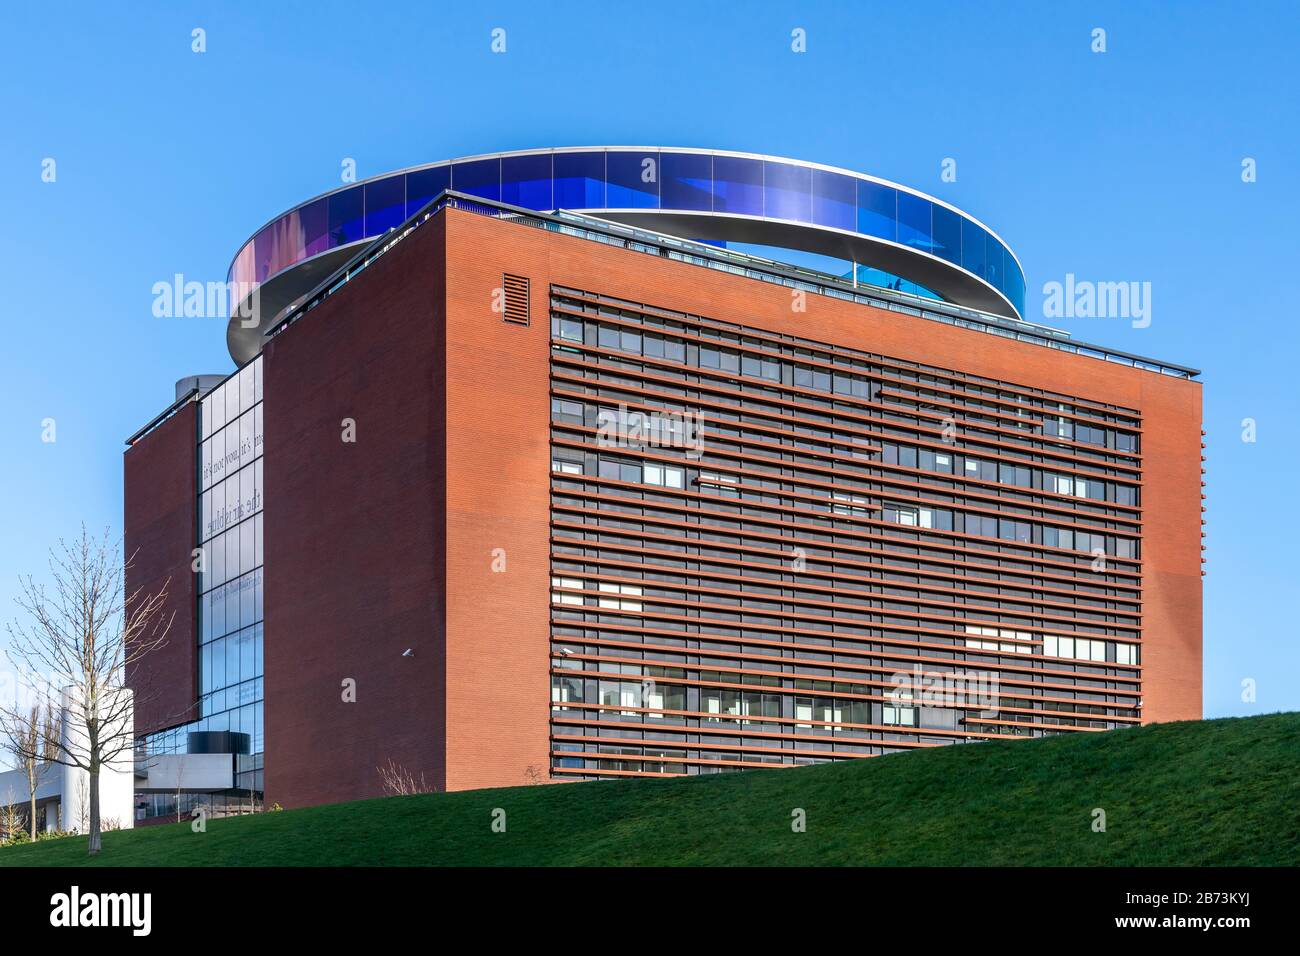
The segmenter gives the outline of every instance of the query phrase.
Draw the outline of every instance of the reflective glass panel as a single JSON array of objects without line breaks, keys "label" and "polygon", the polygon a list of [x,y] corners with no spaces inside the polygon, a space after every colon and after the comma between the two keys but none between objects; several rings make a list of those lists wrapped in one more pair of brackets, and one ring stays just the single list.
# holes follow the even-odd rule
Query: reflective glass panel
[{"label": "reflective glass panel", "polygon": [[712,157],[707,155],[664,152],[661,156],[662,207],[668,209],[712,210],[713,161]]},{"label": "reflective glass panel", "polygon": [[295,213],[299,220],[299,226],[303,244],[303,259],[325,251],[329,248],[328,203],[327,199],[320,199],[306,205]]},{"label": "reflective glass panel", "polygon": [[537,210],[549,210],[554,208],[552,193],[552,156],[548,153],[502,158],[502,202]]},{"label": "reflective glass panel", "polygon": [[898,191],[898,242],[927,251],[931,249],[933,243],[931,217],[932,205],[930,201],[906,192]]},{"label": "reflective glass panel", "polygon": [[898,240],[897,211],[897,201],[898,193],[896,189],[865,180],[859,180],[857,184],[858,203],[857,216],[857,230],[863,234],[893,241]]},{"label": "reflective glass panel", "polygon": [[658,152],[626,152],[606,151],[607,192],[606,203],[609,208],[659,208],[660,159]]},{"label": "reflective glass panel", "polygon": [[715,156],[714,161],[714,211],[759,216],[763,215],[763,166],[762,161],[737,157]]},{"label": "reflective glass panel", "polygon": [[1004,282],[1003,260],[1004,252],[1003,247],[990,237],[986,244],[987,261],[986,266],[986,279],[996,288],[1001,289]]},{"label": "reflective glass panel", "polygon": [[811,184],[811,169],[801,166],[765,161],[763,165],[764,171],[764,215],[768,217],[808,222],[812,217]]},{"label": "reflective glass panel", "polygon": [[960,263],[962,217],[952,210],[933,203],[933,246],[931,250],[934,254],[956,264]]},{"label": "reflective glass panel", "polygon": [[445,165],[408,173],[406,177],[406,214],[408,218],[446,189],[450,188],[450,165]]},{"label": "reflective glass panel", "polygon": [[606,205],[604,195],[605,155],[602,151],[589,152],[559,153],[554,155],[554,209],[579,209],[600,208]]},{"label": "reflective glass panel", "polygon": [[400,174],[365,184],[364,189],[365,211],[365,233],[366,237],[377,236],[401,224],[405,219],[405,177]]},{"label": "reflective glass panel", "polygon": [[856,180],[852,177],[817,169],[812,169],[812,220],[817,224],[854,232],[857,227],[857,197]]},{"label": "reflective glass panel", "polygon": [[963,237],[961,266],[967,270],[983,278],[986,274],[986,232],[970,220],[962,220],[962,227]]},{"label": "reflective glass panel", "polygon": [[328,226],[330,247],[334,248],[363,238],[363,225],[364,200],[362,187],[354,187],[335,193],[328,197]]},{"label": "reflective glass panel", "polygon": [[453,164],[452,172],[452,188],[457,191],[499,202],[501,189],[500,185],[501,167],[500,158]]}]

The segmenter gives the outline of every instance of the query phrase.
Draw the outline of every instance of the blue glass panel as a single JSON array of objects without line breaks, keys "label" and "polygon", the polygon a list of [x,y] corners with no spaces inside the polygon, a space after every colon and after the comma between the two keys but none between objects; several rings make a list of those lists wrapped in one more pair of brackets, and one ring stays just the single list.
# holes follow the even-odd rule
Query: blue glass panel
[{"label": "blue glass panel", "polygon": [[363,235],[363,217],[364,203],[363,190],[359,185],[336,193],[328,197],[328,222],[331,248],[361,239]]},{"label": "blue glass panel", "polygon": [[763,173],[762,162],[758,160],[725,156],[714,156],[714,211],[759,216],[763,215]]},{"label": "blue glass panel", "polygon": [[602,151],[590,152],[560,153],[554,154],[554,203],[556,209],[592,209],[606,207],[604,186],[605,176],[605,155]]},{"label": "blue glass panel", "polygon": [[710,155],[665,152],[661,154],[661,183],[662,209],[684,209],[708,211],[712,209],[713,159]]},{"label": "blue glass panel", "polygon": [[457,191],[487,199],[500,201],[500,181],[501,163],[499,158],[452,164],[452,188]]},{"label": "blue glass panel", "polygon": [[406,214],[408,218],[441,193],[450,187],[450,165],[443,165],[409,173],[406,177]]},{"label": "blue glass panel", "polygon": [[987,281],[997,289],[1002,290],[1004,277],[1003,264],[1004,249],[997,241],[989,237],[986,244],[987,260],[987,270],[986,275]]},{"label": "blue glass panel", "polygon": [[908,291],[912,284],[889,272],[873,267],[859,266],[859,282],[877,286],[882,288],[899,291]]},{"label": "blue glass panel", "polygon": [[933,245],[931,217],[933,204],[928,200],[900,190],[898,196],[898,241],[902,244],[929,251]]},{"label": "blue glass panel", "polygon": [[502,202],[537,210],[550,210],[554,208],[552,190],[552,161],[551,154],[543,154],[509,157],[502,157]]},{"label": "blue glass panel", "polygon": [[812,217],[811,186],[811,169],[803,166],[764,161],[764,213],[766,217],[810,222]]},{"label": "blue glass panel", "polygon": [[405,219],[405,176],[397,175],[364,184],[365,210],[365,233],[367,237],[376,236],[401,224]]},{"label": "blue glass panel", "polygon": [[607,193],[606,200],[608,208],[659,208],[660,158],[658,152],[628,152],[606,151]]},{"label": "blue glass panel", "polygon": [[933,253],[955,264],[960,264],[960,256],[963,218],[953,211],[938,204],[933,204]]},{"label": "blue glass panel", "polygon": [[962,231],[963,235],[961,264],[963,268],[982,278],[986,276],[986,251],[987,235],[985,231],[970,220],[962,219]]},{"label": "blue glass panel", "polygon": [[857,230],[864,234],[897,242],[897,199],[898,193],[896,189],[865,180],[859,180],[857,192]]},{"label": "blue glass panel", "polygon": [[814,169],[812,173],[812,211],[813,223],[854,232],[857,227],[857,195],[856,180],[852,177],[826,171]]},{"label": "blue glass panel", "polygon": [[298,215],[304,244],[303,257],[309,257],[328,249],[328,201],[320,198],[299,210]]},{"label": "blue glass panel", "polygon": [[1023,275],[1009,254],[1006,258],[1007,288],[1007,294],[1012,304],[1020,315],[1024,315],[1024,300],[1025,288]]}]

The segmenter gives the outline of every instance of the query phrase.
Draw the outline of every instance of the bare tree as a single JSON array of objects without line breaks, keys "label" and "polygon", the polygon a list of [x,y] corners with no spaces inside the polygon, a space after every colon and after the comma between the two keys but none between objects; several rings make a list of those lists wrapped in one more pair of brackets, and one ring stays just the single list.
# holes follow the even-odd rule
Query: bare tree
[{"label": "bare tree", "polygon": [[4,797],[0,799],[0,843],[13,839],[15,834],[23,828],[22,815],[18,805],[15,801],[15,796],[12,789],[7,789]]},{"label": "bare tree", "polygon": [[53,708],[38,697],[30,706],[0,714],[0,748],[15,757],[27,780],[29,807],[28,820],[31,840],[37,840],[37,792],[41,772],[52,752],[51,738],[54,734]]},{"label": "bare tree", "polygon": [[380,775],[383,788],[386,794],[401,796],[434,792],[434,788],[429,785],[422,772],[417,778],[408,768],[396,763],[390,758],[385,766],[377,768]]},{"label": "bare tree", "polygon": [[89,817],[88,782],[86,777],[78,776],[76,783],[78,817],[76,833],[86,833],[90,827],[88,823]]},{"label": "bare tree", "polygon": [[51,585],[49,591],[29,577],[20,580],[20,596],[15,600],[30,622],[9,626],[11,641],[10,660],[30,674],[47,674],[73,688],[67,712],[68,731],[61,735],[52,754],[54,762],[83,770],[89,776],[89,854],[94,855],[101,851],[100,771],[133,747],[132,696],[124,690],[124,673],[165,642],[174,615],[166,615],[167,585],[155,594],[125,593],[125,574],[130,562],[122,562],[120,548],[105,534],[102,539],[91,537],[83,526],[79,540],[52,548],[49,566]]}]

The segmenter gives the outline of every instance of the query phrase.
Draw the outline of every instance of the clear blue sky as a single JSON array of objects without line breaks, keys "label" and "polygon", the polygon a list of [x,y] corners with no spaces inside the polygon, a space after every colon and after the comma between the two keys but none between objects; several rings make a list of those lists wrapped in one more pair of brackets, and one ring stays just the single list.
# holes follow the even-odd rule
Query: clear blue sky
[{"label": "clear blue sky", "polygon": [[[221,3],[43,4],[0,12],[0,276],[3,293],[0,619],[11,619],[16,574],[41,570],[47,546],[86,523],[121,531],[121,441],[170,402],[175,378],[230,369],[221,320],[153,318],[151,286],[174,275],[221,281],[238,245],[271,215],[338,184],[342,159],[355,158],[360,176],[472,153],[540,146],[628,143],[715,147],[798,157],[881,175],[945,198],[988,223],[1016,250],[1028,274],[1028,318],[1042,318],[1042,284],[1072,273],[1083,279],[1152,282],[1152,325],[1140,330],[1119,319],[1060,320],[1078,338],[1204,368],[1209,494],[1205,635],[1205,708],[1208,716],[1300,709],[1300,653],[1294,612],[1300,510],[1289,504],[1300,471],[1295,286],[1300,206],[1295,4],[1287,3],[691,3]],[[207,53],[191,53],[191,29],[207,30]],[[506,29],[507,53],[490,52],[490,31]],[[1241,182],[1242,158],[1257,160],[1258,182]],[[807,53],[790,52],[793,28],[807,30]],[[1089,50],[1094,27],[1107,30],[1107,53]],[[1241,442],[1241,420],[1257,420],[1258,442]],[[1258,681],[1257,703],[1241,701],[1242,678]],[[940,181],[942,159],[957,160],[957,182]],[[56,419],[57,442],[41,443],[41,421]],[[57,182],[41,182],[43,158],[57,160]]]}]

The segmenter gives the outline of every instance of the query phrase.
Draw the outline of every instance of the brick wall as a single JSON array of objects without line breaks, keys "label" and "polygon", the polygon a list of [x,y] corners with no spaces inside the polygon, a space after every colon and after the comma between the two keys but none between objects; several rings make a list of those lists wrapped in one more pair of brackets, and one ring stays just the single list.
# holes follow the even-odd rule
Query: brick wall
[{"label": "brick wall", "polygon": [[124,555],[130,563],[126,573],[126,594],[139,590],[143,601],[167,589],[163,618],[171,621],[165,644],[148,653],[138,664],[127,668],[125,678],[135,695],[135,733],[148,733],[193,720],[198,693],[196,576],[192,571],[192,552],[196,545],[197,519],[196,477],[197,403],[190,403],[127,449],[124,455]]},{"label": "brick wall", "polygon": [[[444,784],[443,748],[442,509],[441,341],[442,337],[442,222],[432,222],[268,345],[264,354],[266,635],[265,648],[266,801],[290,807],[382,795],[379,767],[391,761],[440,789]],[[354,419],[356,443],[343,442],[343,419]],[[356,703],[344,703],[342,683],[355,680]]]}]

